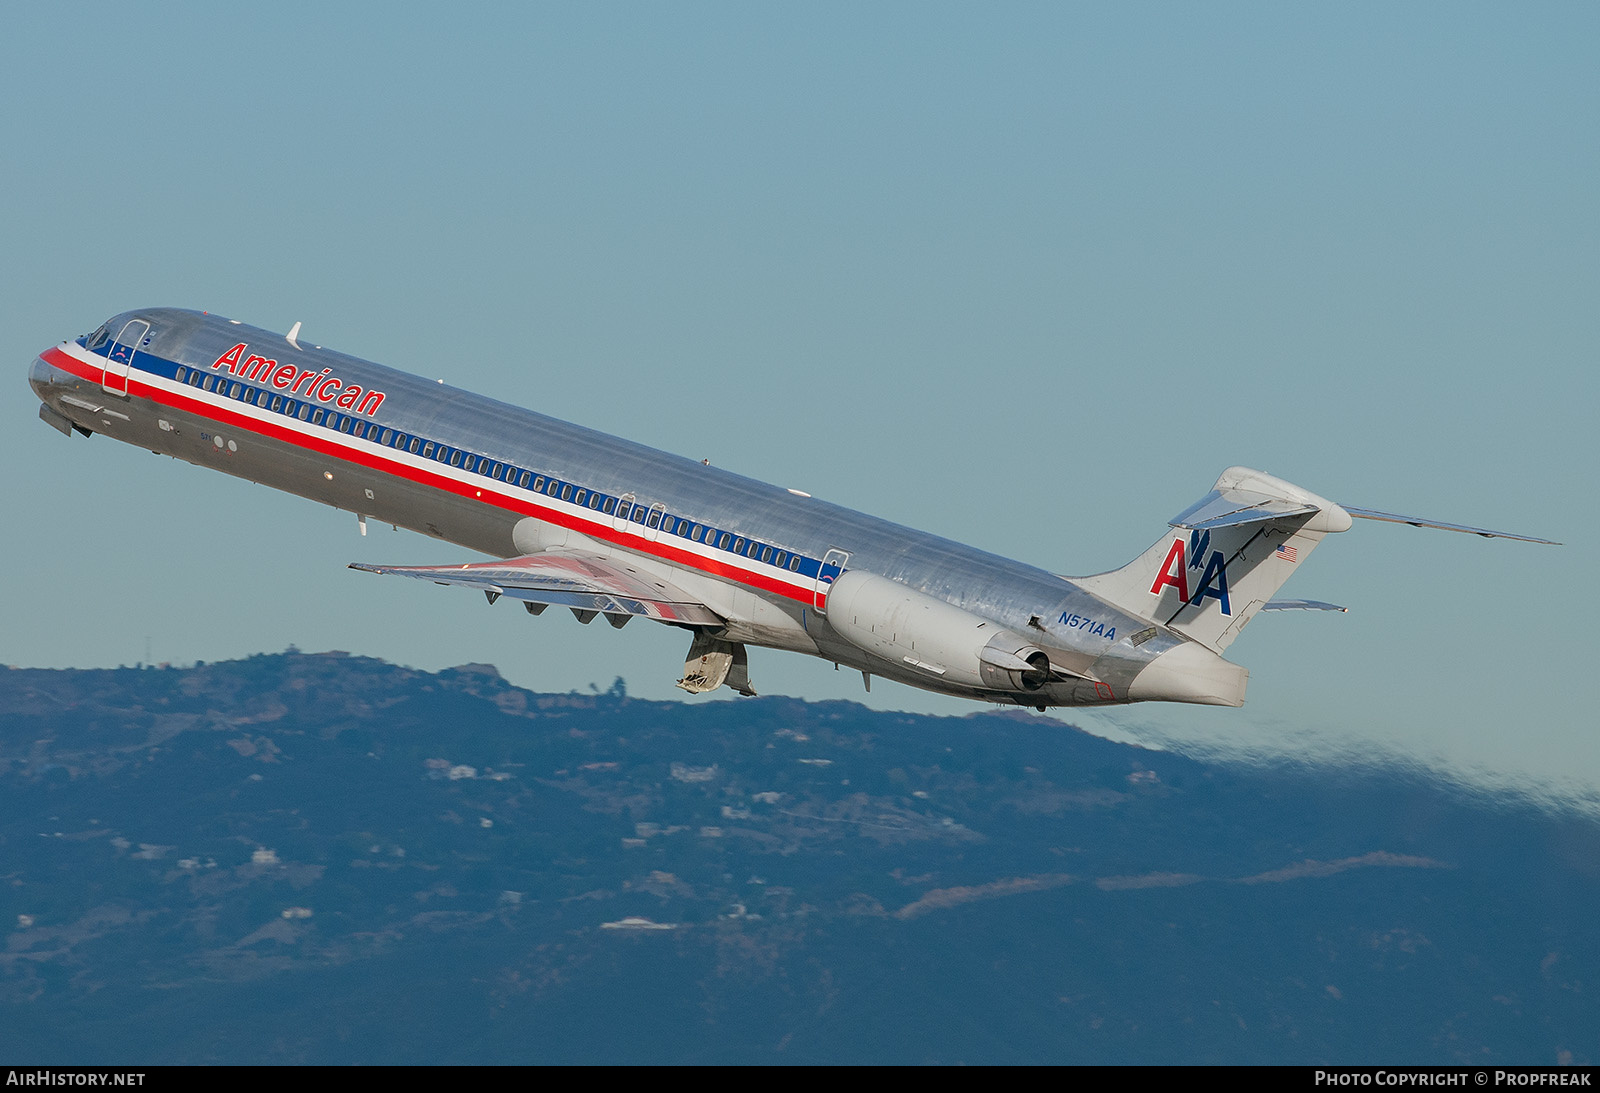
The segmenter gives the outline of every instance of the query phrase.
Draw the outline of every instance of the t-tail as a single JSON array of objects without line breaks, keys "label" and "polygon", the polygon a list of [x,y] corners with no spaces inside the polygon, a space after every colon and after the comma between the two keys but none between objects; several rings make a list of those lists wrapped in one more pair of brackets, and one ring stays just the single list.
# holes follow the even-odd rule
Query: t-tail
[{"label": "t-tail", "polygon": [[1274,595],[1328,534],[1349,530],[1355,517],[1554,545],[1550,540],[1338,504],[1268,474],[1241,466],[1224,470],[1210,493],[1170,520],[1171,530],[1131,563],[1117,570],[1074,580],[1078,586],[1107,603],[1158,625],[1187,641],[1162,653],[1141,672],[1128,690],[1133,699],[1149,698],[1241,706],[1248,673],[1220,656],[1259,611],[1296,608],[1343,611],[1335,605],[1309,600],[1274,600]]},{"label": "t-tail", "polygon": [[1115,571],[1076,580],[1078,586],[1119,608],[1162,625],[1220,655],[1327,535],[1351,528],[1352,515],[1337,504],[1283,480],[1252,469],[1235,466],[1223,472],[1210,493],[1169,521],[1172,529],[1133,562]]}]

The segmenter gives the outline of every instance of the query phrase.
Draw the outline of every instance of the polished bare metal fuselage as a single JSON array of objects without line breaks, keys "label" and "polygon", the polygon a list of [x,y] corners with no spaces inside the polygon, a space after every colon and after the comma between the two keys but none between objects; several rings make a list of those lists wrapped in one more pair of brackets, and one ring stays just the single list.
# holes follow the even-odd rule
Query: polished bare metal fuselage
[{"label": "polished bare metal fuselage", "polygon": [[[107,323],[97,351],[92,334],[46,351],[34,362],[30,382],[48,410],[77,427],[439,538],[500,559],[525,551],[529,519],[566,529],[613,552],[623,552],[705,601],[726,621],[719,638],[803,652],[912,685],[969,697],[1041,707],[1129,701],[1130,683],[1156,656],[1183,643],[1183,636],[1115,607],[1059,575],[632,442],[328,350],[293,344],[282,335],[194,311],[152,309],[122,314]],[[229,352],[239,345],[293,368],[383,396],[366,414],[353,402],[342,417],[372,425],[550,477],[663,514],[776,547],[816,570],[831,551],[848,552],[845,568],[877,575],[1030,638],[1064,671],[1029,692],[958,685],[844,639],[819,607],[815,575],[779,572],[595,510],[590,516],[554,505],[541,494],[496,480],[483,483],[453,467],[432,467],[377,444],[243,404],[227,390],[240,387]],[[315,379],[293,389],[305,405],[334,412],[334,401],[319,399]],[[133,347],[116,341],[131,321],[151,324]],[[196,375],[220,382],[216,391],[195,384]],[[270,379],[255,385],[273,393]]]}]

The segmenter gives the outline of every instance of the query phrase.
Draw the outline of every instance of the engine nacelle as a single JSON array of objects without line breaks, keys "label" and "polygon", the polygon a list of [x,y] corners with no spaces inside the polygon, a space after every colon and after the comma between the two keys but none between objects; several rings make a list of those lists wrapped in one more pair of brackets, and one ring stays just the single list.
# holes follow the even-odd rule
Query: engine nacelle
[{"label": "engine nacelle", "polygon": [[849,570],[834,580],[826,602],[826,617],[833,630],[859,648],[920,674],[949,683],[994,690],[1028,692],[1040,690],[1049,680],[1050,665],[1048,655],[1025,638],[989,620],[879,575]]}]

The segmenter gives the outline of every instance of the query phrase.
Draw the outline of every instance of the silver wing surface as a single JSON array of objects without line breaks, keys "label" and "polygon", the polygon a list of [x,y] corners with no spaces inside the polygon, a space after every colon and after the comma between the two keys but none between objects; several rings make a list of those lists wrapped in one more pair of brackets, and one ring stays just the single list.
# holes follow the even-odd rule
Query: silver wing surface
[{"label": "silver wing surface", "polygon": [[461,586],[483,591],[492,604],[500,595],[523,601],[534,614],[547,605],[568,606],[584,623],[603,613],[613,625],[620,626],[634,616],[692,626],[723,626],[724,620],[703,603],[653,575],[628,564],[571,553],[554,551],[504,560],[441,566],[386,566],[352,563],[350,569],[429,580],[437,584]]}]

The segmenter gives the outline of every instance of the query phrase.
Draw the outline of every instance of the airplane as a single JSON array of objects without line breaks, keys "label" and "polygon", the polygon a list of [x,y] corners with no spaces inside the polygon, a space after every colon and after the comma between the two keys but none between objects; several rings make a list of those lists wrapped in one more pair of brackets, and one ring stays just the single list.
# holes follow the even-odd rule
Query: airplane
[{"label": "airplane", "polygon": [[121,313],[87,334],[42,351],[29,369],[41,419],[67,436],[99,434],[354,512],[363,535],[368,517],[456,544],[492,559],[443,565],[350,565],[355,570],[477,590],[492,604],[504,596],[536,615],[559,605],[585,624],[601,616],[618,629],[638,616],[689,631],[690,643],[679,687],[698,694],[724,687],[752,696],[747,645],[805,653],[861,672],[868,690],[875,676],[948,695],[1039,709],[1166,701],[1238,707],[1243,704],[1249,672],[1221,655],[1259,612],[1345,609],[1329,603],[1272,598],[1327,535],[1348,530],[1356,517],[1559,546],[1549,540],[1339,504],[1261,471],[1230,467],[1139,556],[1117,570],[1072,579],[757,480],[300,341],[300,322],[284,335],[193,309],[156,308]]}]

